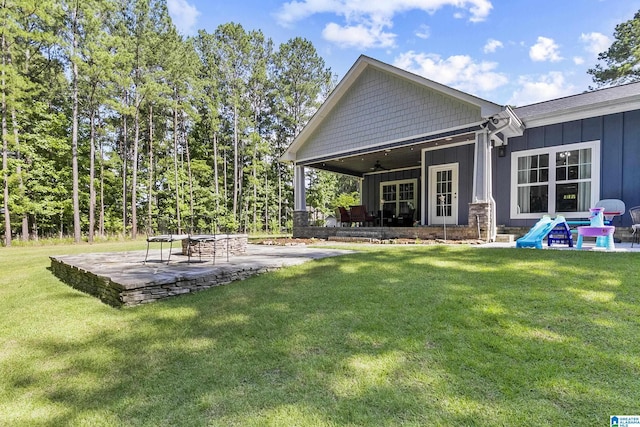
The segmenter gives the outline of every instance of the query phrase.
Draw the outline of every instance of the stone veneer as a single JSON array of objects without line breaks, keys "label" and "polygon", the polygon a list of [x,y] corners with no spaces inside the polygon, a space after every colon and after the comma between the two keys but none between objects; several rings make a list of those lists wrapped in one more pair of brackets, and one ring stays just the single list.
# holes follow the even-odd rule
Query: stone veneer
[{"label": "stone veneer", "polygon": [[477,203],[470,203],[469,206],[468,223],[470,228],[474,229],[477,237],[478,233],[478,224],[479,226],[481,235],[483,240],[490,240],[488,235],[490,227],[491,209],[491,204],[484,202],[479,202]]},{"label": "stone veneer", "polygon": [[[396,239],[401,238],[431,240],[440,239],[444,239],[444,231],[443,226],[394,227],[294,227],[293,234],[293,238],[311,238],[328,239],[332,237],[348,236],[365,237],[379,239]],[[456,225],[447,225],[446,230],[447,240],[455,240],[478,239],[478,232],[476,227]]]},{"label": "stone veneer", "polygon": [[248,239],[248,235],[244,234],[235,234],[231,235],[225,234],[218,234],[214,235],[199,235],[203,238],[201,242],[188,240],[189,239],[182,240],[182,254],[186,256],[195,257],[225,257],[228,255],[238,255],[246,253]]},{"label": "stone veneer", "polygon": [[192,277],[181,277],[177,279],[170,277],[159,277],[155,282],[133,283],[117,283],[109,278],[94,273],[83,268],[68,264],[56,257],[51,257],[51,270],[55,276],[72,287],[98,298],[103,302],[114,307],[131,306],[153,302],[161,299],[206,289],[245,279],[251,276],[274,270],[276,268],[264,267],[247,267],[240,269],[227,266],[220,266],[210,273]]}]

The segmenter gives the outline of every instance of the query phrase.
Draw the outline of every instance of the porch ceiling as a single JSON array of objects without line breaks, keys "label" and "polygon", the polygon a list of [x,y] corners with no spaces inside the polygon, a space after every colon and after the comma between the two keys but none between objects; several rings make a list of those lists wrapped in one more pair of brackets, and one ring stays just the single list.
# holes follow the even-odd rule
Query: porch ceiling
[{"label": "porch ceiling", "polygon": [[353,153],[345,153],[339,156],[301,163],[306,167],[360,177],[366,174],[371,173],[410,168],[418,168],[421,164],[421,153],[423,149],[432,148],[443,148],[447,146],[475,142],[475,132],[469,132],[441,138],[416,142],[394,147],[390,146],[376,147],[369,150]]}]

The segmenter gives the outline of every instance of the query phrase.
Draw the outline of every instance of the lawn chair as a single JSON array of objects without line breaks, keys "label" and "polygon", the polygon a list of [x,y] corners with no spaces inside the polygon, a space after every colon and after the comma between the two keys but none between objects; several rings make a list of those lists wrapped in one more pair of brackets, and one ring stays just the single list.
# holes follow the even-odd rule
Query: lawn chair
[{"label": "lawn chair", "polygon": [[167,264],[169,264],[171,256],[172,246],[173,242],[187,239],[190,236],[177,232],[166,232],[169,228],[167,225],[169,221],[159,221],[158,228],[161,232],[157,234],[151,232],[151,227],[147,227],[147,248],[144,263],[146,264],[148,259],[150,244],[153,243],[160,243],[160,261],[163,262],[163,244],[168,243],[170,244],[169,255],[168,253]]},{"label": "lawn chair", "polygon": [[636,206],[629,209],[629,213],[631,217],[632,221],[632,248],[635,243],[640,243],[640,206]]}]

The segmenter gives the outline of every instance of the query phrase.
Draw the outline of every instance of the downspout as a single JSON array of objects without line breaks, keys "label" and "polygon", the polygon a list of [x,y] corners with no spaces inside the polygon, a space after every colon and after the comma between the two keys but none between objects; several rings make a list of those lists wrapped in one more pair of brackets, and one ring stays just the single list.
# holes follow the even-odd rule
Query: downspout
[{"label": "downspout", "polygon": [[[510,116],[509,116],[506,123],[502,126],[488,132],[487,135],[489,146],[489,153],[488,160],[489,164],[487,182],[488,180],[488,192],[487,190],[491,214],[488,236],[488,240],[492,242],[496,240],[497,232],[496,203],[492,193],[492,177],[493,173],[492,158],[492,136],[495,135],[510,125],[512,120]],[[497,119],[492,119],[492,122],[497,121]]]}]

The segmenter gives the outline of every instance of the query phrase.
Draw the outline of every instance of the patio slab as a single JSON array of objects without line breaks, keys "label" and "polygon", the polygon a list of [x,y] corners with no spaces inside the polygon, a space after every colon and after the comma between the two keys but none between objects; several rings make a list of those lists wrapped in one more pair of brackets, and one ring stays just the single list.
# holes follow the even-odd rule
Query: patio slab
[{"label": "patio slab", "polygon": [[145,264],[145,251],[51,256],[51,270],[61,280],[68,285],[97,297],[107,304],[114,306],[133,306],[229,283],[262,273],[288,266],[297,265],[310,260],[353,253],[354,251],[301,246],[279,246],[247,245],[246,254],[228,257],[216,257],[215,262],[209,257],[200,259],[192,257],[188,263],[188,257],[181,254],[180,249],[173,249],[170,263],[166,263],[167,253],[165,248],[164,262],[160,262],[160,250],[151,250]]}]

